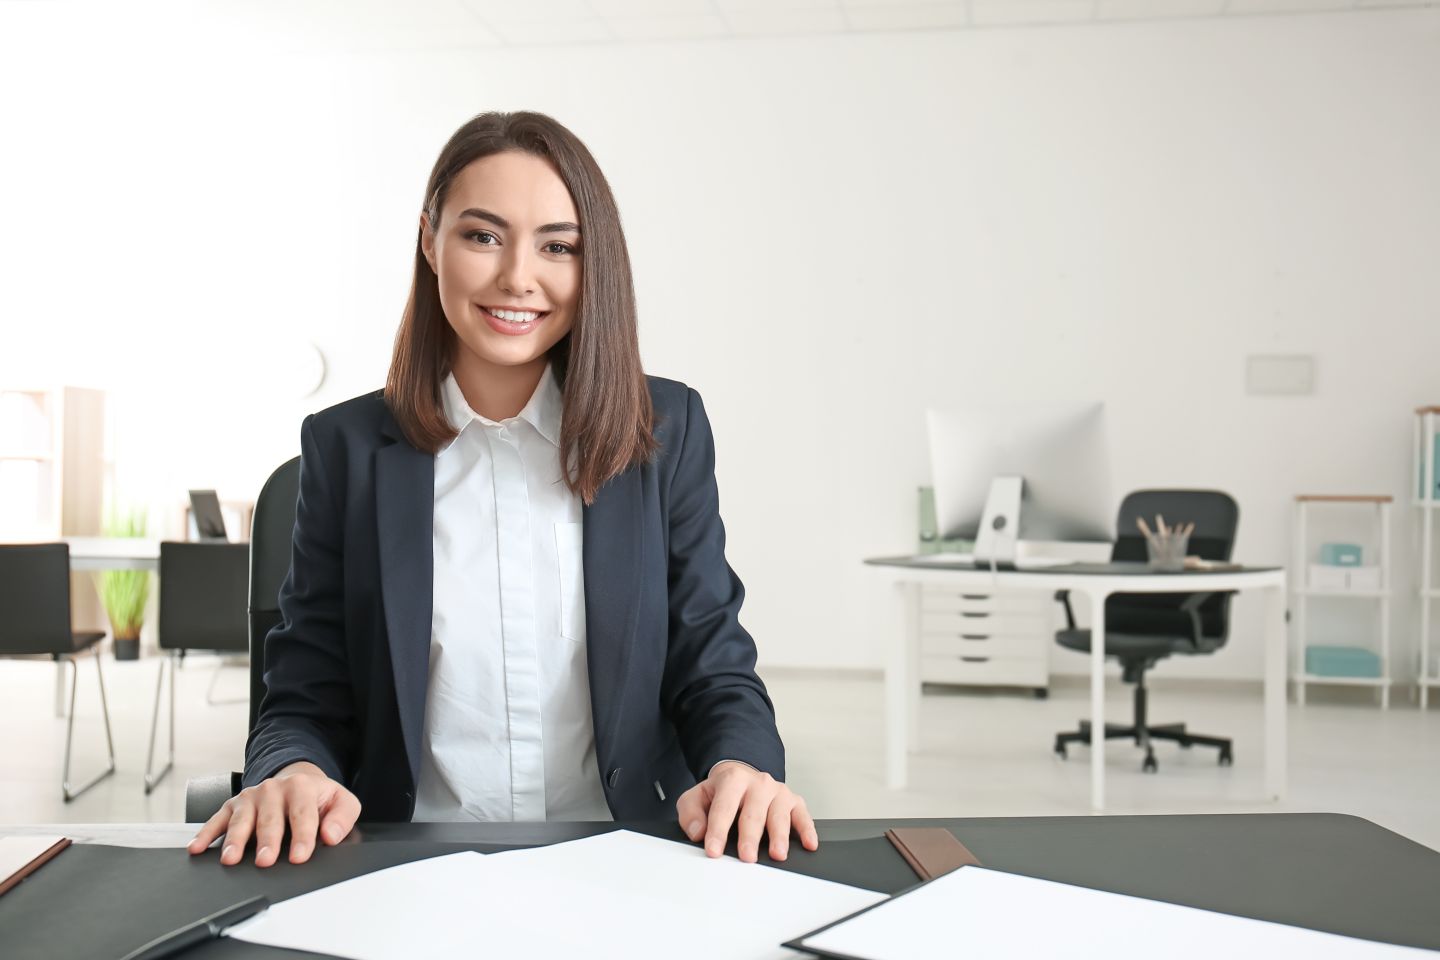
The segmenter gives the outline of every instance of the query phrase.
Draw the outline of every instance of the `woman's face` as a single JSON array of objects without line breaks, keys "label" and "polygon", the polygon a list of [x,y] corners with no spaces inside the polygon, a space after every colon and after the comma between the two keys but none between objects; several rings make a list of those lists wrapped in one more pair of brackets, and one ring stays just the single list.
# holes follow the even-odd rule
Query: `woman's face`
[{"label": "woman's face", "polygon": [[527,153],[510,151],[482,158],[466,166],[453,181],[436,225],[422,213],[422,251],[437,276],[442,309],[468,357],[456,357],[457,365],[517,366],[543,359],[551,347],[571,329],[579,295],[582,265],[577,211],[565,184],[548,161]]}]

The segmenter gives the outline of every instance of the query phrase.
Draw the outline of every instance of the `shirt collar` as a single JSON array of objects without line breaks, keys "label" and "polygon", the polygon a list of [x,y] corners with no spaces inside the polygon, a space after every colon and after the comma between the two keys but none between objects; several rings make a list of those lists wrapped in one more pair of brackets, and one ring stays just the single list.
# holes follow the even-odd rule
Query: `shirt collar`
[{"label": "shirt collar", "polygon": [[[551,365],[547,364],[537,387],[518,417],[526,421],[549,442],[558,448],[560,443],[560,431],[563,413],[563,395],[554,376]],[[473,420],[489,426],[500,424],[475,412],[468,404],[452,372],[446,376],[441,389],[443,410],[451,426],[460,434]]]}]

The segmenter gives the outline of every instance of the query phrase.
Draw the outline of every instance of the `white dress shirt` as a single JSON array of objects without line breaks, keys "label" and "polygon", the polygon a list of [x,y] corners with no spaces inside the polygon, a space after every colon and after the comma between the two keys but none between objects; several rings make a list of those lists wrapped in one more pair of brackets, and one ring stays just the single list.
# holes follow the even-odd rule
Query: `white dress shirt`
[{"label": "white dress shirt", "polygon": [[563,399],[549,366],[521,414],[497,423],[473,412],[451,374],[441,387],[444,412],[460,435],[436,455],[434,480],[433,609],[424,733],[414,820],[524,821],[610,819],[596,760],[586,649],[580,500],[564,485],[559,446]]}]

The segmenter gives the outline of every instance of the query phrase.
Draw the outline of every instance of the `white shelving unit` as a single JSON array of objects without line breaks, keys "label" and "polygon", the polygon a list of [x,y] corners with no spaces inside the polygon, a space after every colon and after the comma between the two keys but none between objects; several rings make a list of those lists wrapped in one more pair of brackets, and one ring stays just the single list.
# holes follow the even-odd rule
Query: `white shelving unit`
[{"label": "white shelving unit", "polygon": [[[0,542],[49,541],[65,536],[95,536],[101,534],[105,467],[105,395],[102,391],[66,386],[27,388],[0,386]],[[109,627],[90,574],[72,574],[72,626],[78,630],[104,630]]]},{"label": "white shelving unit", "polygon": [[[1289,581],[1293,584],[1295,622],[1296,652],[1293,680],[1298,704],[1305,705],[1307,684],[1341,685],[1374,687],[1379,690],[1382,709],[1388,709],[1392,674],[1390,651],[1390,614],[1391,586],[1390,537],[1392,497],[1385,495],[1370,496],[1358,495],[1350,496],[1302,495],[1296,497],[1294,532],[1294,573]],[[1313,562],[1309,534],[1311,520],[1310,511],[1316,507],[1352,508],[1358,505],[1373,507],[1379,546],[1379,589],[1326,589],[1313,587],[1310,568]],[[1309,643],[1309,601],[1318,597],[1366,601],[1377,606],[1380,677],[1322,676],[1308,673],[1305,653]]]},{"label": "white shelving unit", "polygon": [[1440,507],[1436,455],[1436,432],[1440,425],[1440,406],[1419,407],[1416,411],[1413,451],[1415,467],[1411,477],[1418,479],[1419,486],[1414,502],[1420,526],[1420,572],[1418,587],[1420,610],[1418,683],[1421,710],[1428,708],[1428,691],[1440,684],[1440,659],[1432,649],[1433,602],[1440,596],[1440,589],[1434,584],[1435,520]]}]

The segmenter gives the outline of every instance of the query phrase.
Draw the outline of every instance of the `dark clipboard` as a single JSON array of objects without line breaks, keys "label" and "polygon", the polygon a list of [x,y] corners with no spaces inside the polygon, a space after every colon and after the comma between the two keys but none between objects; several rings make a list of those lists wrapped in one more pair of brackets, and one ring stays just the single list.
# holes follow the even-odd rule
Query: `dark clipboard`
[{"label": "dark clipboard", "polygon": [[890,904],[948,875],[944,874],[925,881],[883,900],[781,944],[783,947],[828,960],[875,960],[874,956],[864,956],[827,951],[813,946],[807,946],[804,941],[831,929],[845,924],[858,917],[873,910]]},{"label": "dark clipboard", "polygon": [[0,878],[0,895],[4,894],[19,884],[27,877],[71,845],[71,838],[61,838],[56,842],[8,877]]}]

